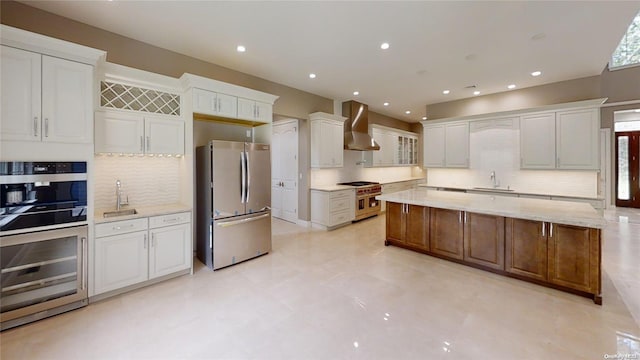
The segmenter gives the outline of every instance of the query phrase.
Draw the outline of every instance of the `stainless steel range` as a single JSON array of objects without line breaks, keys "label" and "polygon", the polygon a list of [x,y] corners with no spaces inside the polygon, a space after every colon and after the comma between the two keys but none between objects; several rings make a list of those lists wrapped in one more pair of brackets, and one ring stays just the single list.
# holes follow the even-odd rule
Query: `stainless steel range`
[{"label": "stainless steel range", "polygon": [[356,187],[355,220],[357,221],[378,215],[381,210],[381,206],[380,202],[374,198],[378,195],[381,195],[381,186],[378,182],[358,181],[354,182],[341,183],[337,185],[346,185]]}]

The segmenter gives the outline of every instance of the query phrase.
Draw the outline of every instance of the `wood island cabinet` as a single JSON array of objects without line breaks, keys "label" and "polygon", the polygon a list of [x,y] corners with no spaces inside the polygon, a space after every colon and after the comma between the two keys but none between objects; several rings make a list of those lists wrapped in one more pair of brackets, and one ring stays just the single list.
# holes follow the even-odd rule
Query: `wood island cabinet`
[{"label": "wood island cabinet", "polygon": [[582,291],[596,294],[600,294],[600,242],[598,230],[594,229],[552,223],[549,228],[548,249],[548,273],[550,282],[559,285]]},{"label": "wood island cabinet", "polygon": [[595,304],[602,304],[601,289],[601,229],[490,215],[485,214],[391,202],[387,200],[386,225],[386,238],[385,245],[395,245],[493,272],[584,296],[592,297]]},{"label": "wood island cabinet", "polygon": [[464,217],[464,255],[463,259],[468,262],[488,267],[493,269],[504,270],[505,221],[504,217],[481,214],[469,212],[465,212]]},{"label": "wood island cabinet", "polygon": [[419,206],[407,204],[393,203],[389,203],[386,220],[389,231],[387,233],[387,241],[399,242],[418,249],[425,250],[429,250],[429,229],[428,225],[429,211],[428,207]]},{"label": "wood island cabinet", "polygon": [[505,262],[506,260],[505,270],[510,273],[538,280],[547,281],[547,248],[546,223],[530,220],[507,218],[506,225]]},{"label": "wood island cabinet", "polygon": [[464,258],[463,249],[463,211],[436,208],[432,208],[430,216],[430,251],[435,254],[442,256],[460,260]]}]

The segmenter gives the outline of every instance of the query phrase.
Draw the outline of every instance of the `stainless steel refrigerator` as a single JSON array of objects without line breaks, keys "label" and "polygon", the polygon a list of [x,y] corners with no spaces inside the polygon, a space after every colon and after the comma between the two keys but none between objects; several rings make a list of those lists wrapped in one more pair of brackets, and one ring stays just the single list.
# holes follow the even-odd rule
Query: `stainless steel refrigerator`
[{"label": "stainless steel refrigerator", "polygon": [[197,237],[196,246],[198,259],[212,269],[216,270],[271,252],[271,192],[270,145],[264,144],[214,140],[196,149],[196,216]]}]

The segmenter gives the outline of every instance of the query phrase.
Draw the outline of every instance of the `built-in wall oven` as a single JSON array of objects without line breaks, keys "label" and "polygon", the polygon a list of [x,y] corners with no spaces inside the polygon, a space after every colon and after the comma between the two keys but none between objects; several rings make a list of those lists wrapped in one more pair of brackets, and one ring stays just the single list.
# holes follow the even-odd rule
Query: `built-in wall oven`
[{"label": "built-in wall oven", "polygon": [[85,162],[0,162],[0,329],[2,330],[87,305],[88,301],[86,260],[88,232],[87,221],[87,175]]}]

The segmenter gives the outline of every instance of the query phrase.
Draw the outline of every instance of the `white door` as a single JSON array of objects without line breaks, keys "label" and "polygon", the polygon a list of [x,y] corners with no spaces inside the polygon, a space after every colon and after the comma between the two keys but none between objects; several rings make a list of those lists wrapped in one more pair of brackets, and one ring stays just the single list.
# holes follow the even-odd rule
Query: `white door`
[{"label": "white door", "polygon": [[96,112],[95,117],[95,153],[111,153],[142,154],[144,151],[144,118],[138,115],[125,113]]},{"label": "white door", "polygon": [[145,117],[144,123],[145,125],[145,152],[148,154],[184,154],[184,122],[180,120],[168,119],[161,118]]},{"label": "white door", "polygon": [[149,231],[150,235],[149,270],[149,279],[173,273],[190,267],[190,244],[191,240],[189,223],[172,226],[153,229]]},{"label": "white door", "polygon": [[42,60],[42,137],[43,141],[71,143],[93,143],[93,67],[89,65],[43,55]]},{"label": "white door", "polygon": [[138,283],[148,279],[148,246],[147,231],[137,232],[112,236],[96,238],[95,259],[95,290],[96,294],[102,293]]},{"label": "white door", "polygon": [[272,151],[272,212],[273,216],[291,222],[296,223],[298,218],[297,210],[298,206],[298,120],[287,120],[273,124]]},{"label": "white door", "polygon": [[1,106],[0,137],[5,140],[40,141],[41,127],[41,55],[39,54],[8,47],[2,45],[0,62],[1,72],[0,78]]}]

